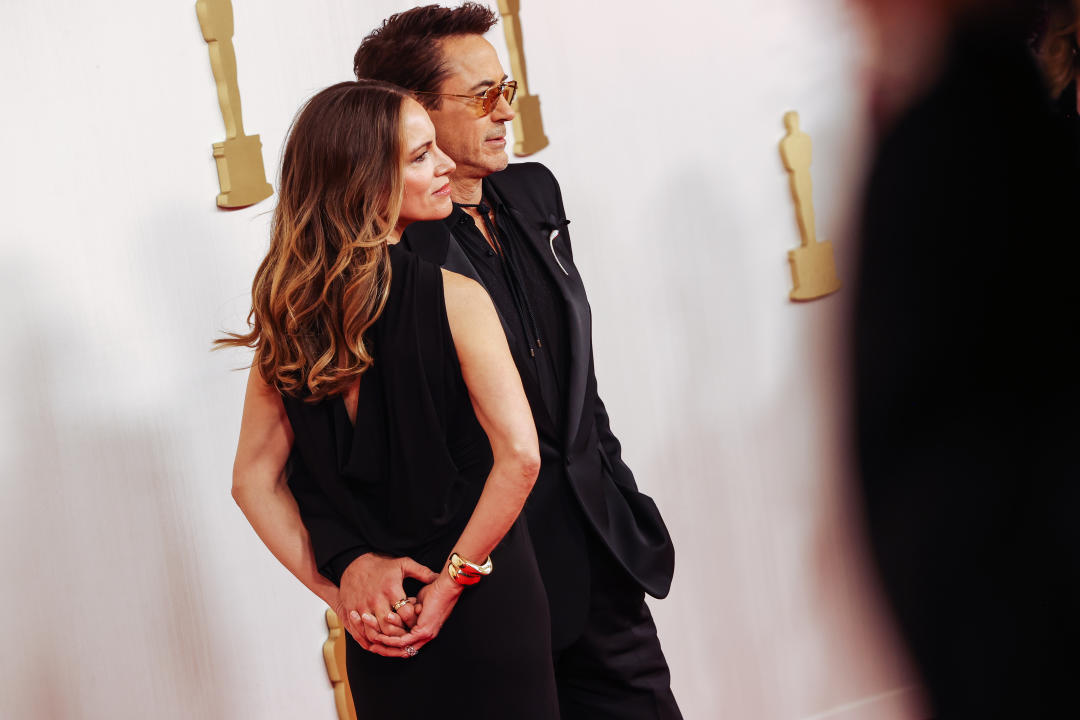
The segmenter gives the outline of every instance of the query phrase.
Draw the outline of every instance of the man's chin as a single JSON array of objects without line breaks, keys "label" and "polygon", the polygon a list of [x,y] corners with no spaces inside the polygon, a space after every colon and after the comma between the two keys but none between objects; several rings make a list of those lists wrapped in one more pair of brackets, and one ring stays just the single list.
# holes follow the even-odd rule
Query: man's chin
[{"label": "man's chin", "polygon": [[500,171],[506,168],[509,162],[509,158],[506,151],[495,152],[489,151],[479,157],[475,156],[467,161],[455,160],[458,166],[456,173],[459,177],[476,176],[477,171],[482,173],[481,177]]},{"label": "man's chin", "polygon": [[492,158],[491,168],[491,172],[497,172],[503,170],[508,166],[509,160],[508,154],[504,151],[502,151]]}]

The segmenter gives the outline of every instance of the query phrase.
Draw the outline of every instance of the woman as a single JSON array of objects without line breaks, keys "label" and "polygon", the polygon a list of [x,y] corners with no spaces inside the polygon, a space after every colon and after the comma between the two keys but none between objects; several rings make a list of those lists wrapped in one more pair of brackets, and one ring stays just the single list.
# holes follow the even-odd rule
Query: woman
[{"label": "woman", "polygon": [[[286,145],[269,252],[253,281],[252,331],[218,342],[255,348],[234,470],[233,496],[265,544],[291,572],[338,613],[348,629],[347,670],[358,716],[405,718],[427,716],[553,718],[558,716],[551,665],[547,606],[528,536],[518,516],[539,468],[537,441],[529,407],[491,300],[477,283],[434,266],[395,246],[409,222],[447,217],[452,208],[447,177],[455,166],[436,146],[433,126],[421,106],[396,86],[367,81],[341,83],[316,94],[298,114]],[[381,579],[365,585],[363,597],[351,603],[321,574],[305,523],[330,517],[400,570],[392,583]],[[406,575],[426,583],[412,599],[403,589]],[[305,492],[291,492],[285,475],[303,477]]]}]

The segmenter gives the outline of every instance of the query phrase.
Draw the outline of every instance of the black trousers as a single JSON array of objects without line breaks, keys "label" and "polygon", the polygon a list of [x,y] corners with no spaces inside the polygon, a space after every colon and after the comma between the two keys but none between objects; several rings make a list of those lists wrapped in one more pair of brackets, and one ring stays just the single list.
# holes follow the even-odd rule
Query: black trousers
[{"label": "black trousers", "polygon": [[588,533],[591,593],[587,620],[582,634],[568,646],[553,652],[556,683],[562,720],[681,720],[682,716],[670,687],[670,673],[658,639],[655,625],[644,599],[644,593],[619,565],[599,539]]}]

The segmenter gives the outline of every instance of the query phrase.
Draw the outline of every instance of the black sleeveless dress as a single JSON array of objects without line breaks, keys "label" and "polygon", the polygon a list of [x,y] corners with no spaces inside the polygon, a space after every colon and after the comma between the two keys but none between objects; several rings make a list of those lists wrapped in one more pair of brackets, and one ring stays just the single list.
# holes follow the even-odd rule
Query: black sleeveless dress
[{"label": "black sleeveless dress", "polygon": [[[333,507],[377,553],[410,557],[439,572],[473,511],[492,464],[491,448],[472,408],[447,322],[441,268],[395,246],[390,249],[392,274],[389,298],[383,313],[365,335],[375,363],[360,379],[355,424],[350,421],[341,395],[314,404],[285,395],[282,399],[295,436],[290,471],[302,472],[324,497],[309,508],[303,495],[296,496],[301,515]],[[359,719],[440,717],[552,719],[559,714],[553,674],[547,601],[522,515],[492,554],[494,572],[478,584],[466,588],[438,636],[411,659],[387,658],[364,651],[347,633],[347,671]],[[406,586],[407,593],[415,595],[419,585]]]}]

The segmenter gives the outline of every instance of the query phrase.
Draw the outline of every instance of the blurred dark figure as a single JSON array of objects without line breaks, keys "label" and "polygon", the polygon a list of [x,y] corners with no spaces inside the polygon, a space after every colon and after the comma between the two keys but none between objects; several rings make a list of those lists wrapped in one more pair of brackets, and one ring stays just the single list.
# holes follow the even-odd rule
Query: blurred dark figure
[{"label": "blurred dark figure", "polygon": [[1063,0],[1046,3],[1034,45],[1041,66],[1048,82],[1058,113],[1070,123],[1074,133],[1080,138],[1080,97],[1077,80],[1080,73],[1080,0]]},{"label": "blurred dark figure", "polygon": [[1076,299],[1080,268],[1080,179],[1074,142],[1057,116],[1028,42],[1039,4],[950,0],[861,0],[880,59],[875,75],[874,110],[880,134],[863,207],[861,264],[854,327],[856,438],[868,531],[882,581],[901,630],[922,676],[937,718],[1080,718],[1080,510],[1080,315]]}]

